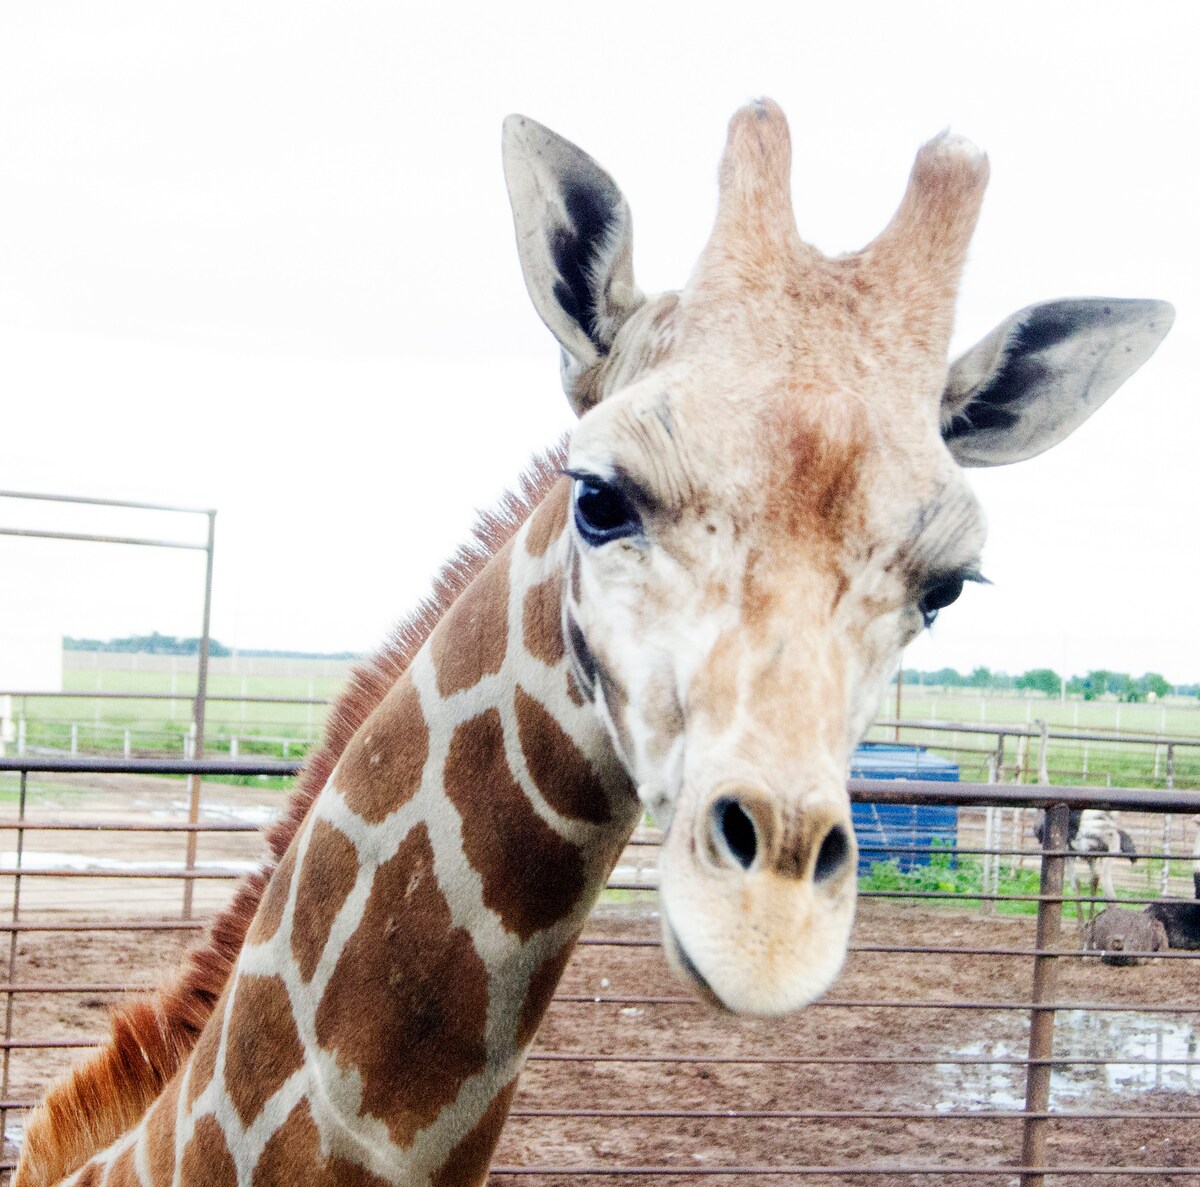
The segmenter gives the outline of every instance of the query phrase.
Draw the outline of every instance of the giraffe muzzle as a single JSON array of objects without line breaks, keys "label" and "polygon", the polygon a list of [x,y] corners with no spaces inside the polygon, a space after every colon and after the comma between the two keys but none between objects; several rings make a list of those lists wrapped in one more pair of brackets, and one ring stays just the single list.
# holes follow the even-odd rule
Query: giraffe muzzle
[{"label": "giraffe muzzle", "polygon": [[830,883],[845,876],[854,869],[855,849],[852,829],[845,812],[831,806],[802,809],[787,821],[786,814],[764,794],[745,788],[723,788],[715,795],[700,825],[703,847],[710,863],[734,871],[774,870],[779,876],[801,879],[810,876],[814,884]]},{"label": "giraffe muzzle", "polygon": [[735,1013],[774,1015],[798,1009],[825,991],[843,964],[855,905],[857,853],[844,788],[830,786],[787,798],[740,781],[728,782],[678,808],[663,848],[660,870],[665,949],[677,971],[705,999]]}]

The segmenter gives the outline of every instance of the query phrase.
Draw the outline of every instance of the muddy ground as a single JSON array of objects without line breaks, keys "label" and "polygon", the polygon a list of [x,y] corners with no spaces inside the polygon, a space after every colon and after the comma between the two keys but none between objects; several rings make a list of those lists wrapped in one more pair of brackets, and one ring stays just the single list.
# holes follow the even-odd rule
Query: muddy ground
[{"label": "muddy ground", "polygon": [[[898,1063],[902,1057],[1021,1056],[1027,1043],[1028,1015],[1020,1010],[914,1009],[920,1001],[1021,1002],[1030,997],[1030,958],[855,952],[825,1003],[785,1021],[730,1020],[693,1001],[661,1003],[615,999],[682,996],[657,946],[657,921],[648,902],[599,910],[548,1014],[496,1155],[492,1187],[525,1182],[544,1187],[583,1183],[738,1184],[1017,1183],[1006,1167],[1020,1162],[1022,1121],[971,1116],[972,1110],[1015,1107],[1025,1091],[1023,1068]],[[1050,1122],[1049,1159],[1060,1166],[1200,1166],[1200,1121],[1175,1114],[1200,1111],[1200,1070],[1129,1063],[1114,1068],[1063,1066],[1055,1071],[1055,1109],[1121,1112],[1125,1117]],[[1154,1013],[1154,1006],[1200,1004],[1200,964],[1178,959],[1126,970],[1070,958],[1061,962],[1059,1000],[1136,1005],[1138,1013],[1070,1013],[1060,1019],[1055,1055],[1196,1058],[1196,1014]],[[23,981],[149,982],[171,965],[183,940],[173,935],[27,935],[19,943],[16,975]],[[1033,919],[990,919],[974,914],[869,899],[862,904],[854,936],[855,946],[927,944],[958,948],[1032,947]],[[13,1027],[16,1037],[87,1039],[102,1035],[111,993],[19,996]],[[13,1051],[8,1099],[30,1099],[79,1052]],[[569,1053],[736,1058],[793,1057],[870,1060],[831,1066],[713,1062],[570,1062],[542,1057]],[[896,1167],[887,1175],[709,1177],[716,1167],[836,1166]],[[538,1110],[728,1112],[727,1117],[593,1117],[536,1115]],[[973,1179],[903,1174],[901,1167],[998,1168]],[[1065,1174],[1051,1183],[1128,1184],[1137,1178]],[[611,1176],[616,1167],[676,1167],[665,1177]],[[1148,1181],[1170,1186],[1200,1183],[1198,1175],[1165,1173]],[[565,1168],[534,1178],[504,1174],[505,1168]],[[737,1116],[754,1113],[839,1113],[833,1118]],[[838,1006],[846,1001],[901,1001],[905,1006]],[[928,1118],[864,1115],[894,1112],[956,1114]],[[611,1172],[602,1179],[582,1176],[588,1167]]]}]

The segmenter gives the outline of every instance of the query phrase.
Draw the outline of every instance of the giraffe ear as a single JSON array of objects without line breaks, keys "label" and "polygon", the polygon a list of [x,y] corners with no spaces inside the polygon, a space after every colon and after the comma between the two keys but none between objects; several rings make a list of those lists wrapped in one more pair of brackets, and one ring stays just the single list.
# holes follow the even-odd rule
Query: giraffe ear
[{"label": "giraffe ear", "polygon": [[1028,307],[1012,316],[952,364],[941,407],[942,436],[955,459],[964,467],[1000,466],[1033,457],[1059,443],[1084,422],[1128,378],[1149,358],[1171,327],[1175,310],[1165,301],[1090,298],[1061,300]]},{"label": "giraffe ear", "polygon": [[535,309],[561,345],[563,384],[578,414],[586,410],[575,399],[576,378],[608,353],[621,326],[644,299],[633,279],[631,218],[627,202],[613,180],[584,152],[539,124],[523,116],[510,115],[503,125],[503,163],[514,219],[519,256],[526,284]]}]

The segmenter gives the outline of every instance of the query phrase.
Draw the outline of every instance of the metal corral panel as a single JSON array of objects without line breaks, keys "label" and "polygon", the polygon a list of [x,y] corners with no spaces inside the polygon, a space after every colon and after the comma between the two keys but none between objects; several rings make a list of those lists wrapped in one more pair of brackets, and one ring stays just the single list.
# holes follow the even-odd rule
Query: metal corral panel
[{"label": "metal corral panel", "polygon": [[[958,808],[951,806],[881,805],[855,802],[852,806],[852,816],[859,848],[858,873],[867,874],[873,864],[893,857],[902,871],[930,863],[930,853],[886,853],[880,851],[894,847],[926,847],[941,843],[951,850],[956,845]],[[851,776],[856,778],[907,779],[955,782],[960,781],[957,763],[936,756],[922,748],[896,744],[868,743],[858,746],[852,755]]]}]

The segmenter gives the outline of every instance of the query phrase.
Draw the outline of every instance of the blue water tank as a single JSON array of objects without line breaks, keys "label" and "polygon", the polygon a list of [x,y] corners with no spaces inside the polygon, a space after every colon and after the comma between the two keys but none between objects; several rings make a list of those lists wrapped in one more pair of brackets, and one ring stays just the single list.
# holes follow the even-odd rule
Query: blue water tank
[{"label": "blue water tank", "polygon": [[[953,806],[906,805],[853,803],[852,817],[859,848],[858,872],[867,874],[873,864],[894,858],[901,871],[930,863],[931,853],[888,852],[893,849],[924,848],[942,845],[953,851],[957,837],[957,808]],[[854,750],[851,761],[851,776],[855,778],[959,782],[959,768],[956,763],[939,757],[920,747],[883,743],[864,743]]]}]

